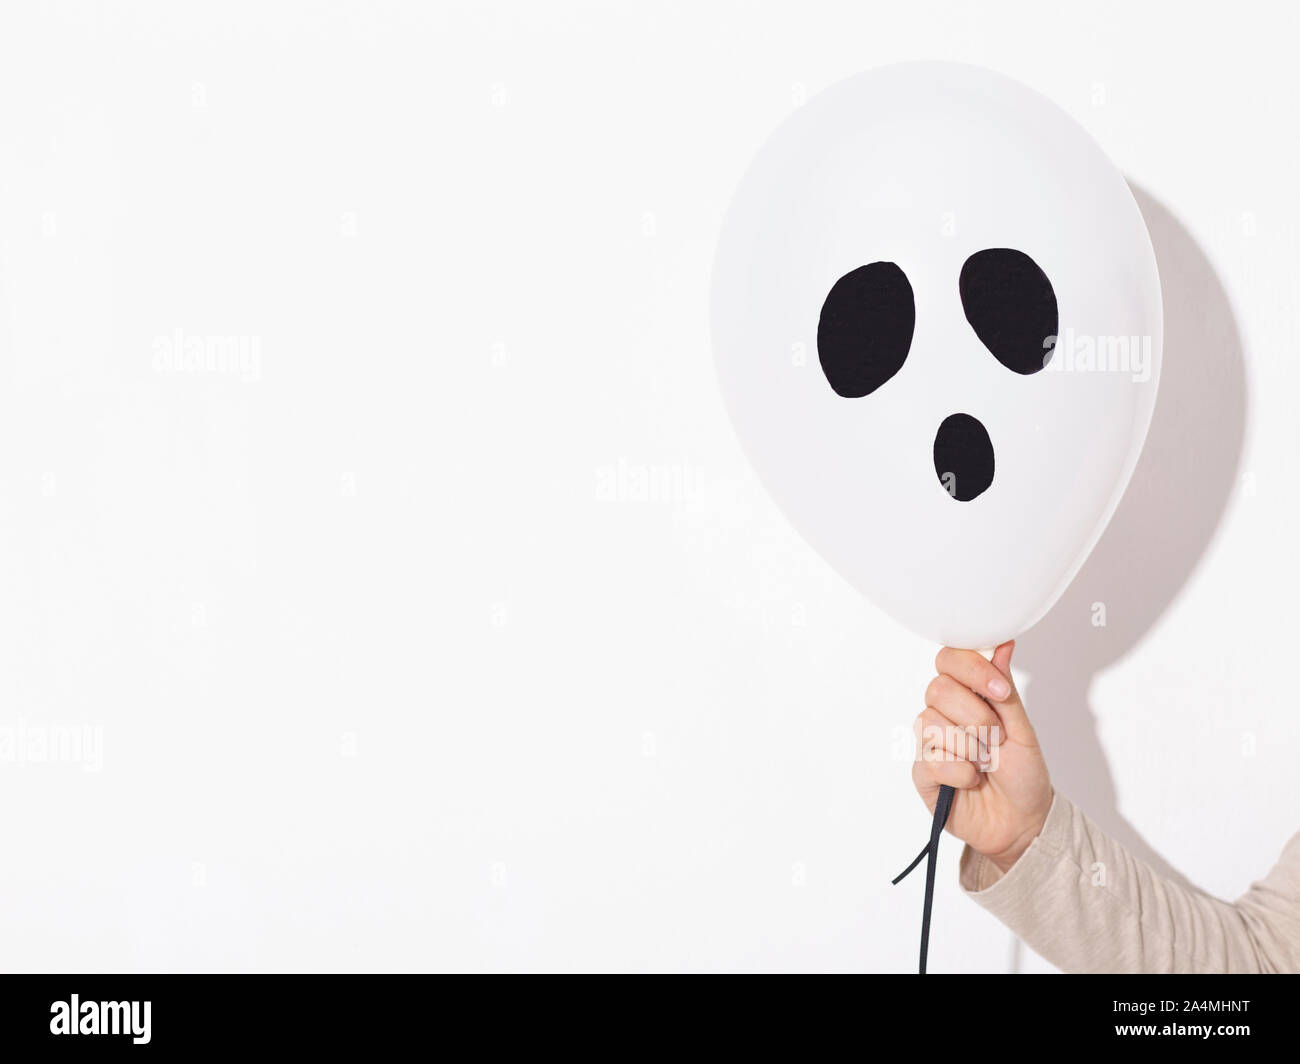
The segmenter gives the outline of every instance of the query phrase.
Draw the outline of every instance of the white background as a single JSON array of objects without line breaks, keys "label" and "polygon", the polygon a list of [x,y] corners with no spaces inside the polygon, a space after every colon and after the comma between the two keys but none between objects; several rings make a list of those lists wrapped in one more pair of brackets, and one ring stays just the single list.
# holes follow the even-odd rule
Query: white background
[{"label": "white background", "polygon": [[[910,787],[908,734],[937,649],[910,637],[845,584],[794,535],[745,465],[720,402],[708,342],[709,270],[722,213],[749,159],[774,127],[810,94],[864,67],[911,58],[961,59],[998,69],[1042,91],[1087,127],[1135,185],[1156,245],[1167,296],[1166,374],[1147,452],[1110,531],[1056,611],[1020,644],[1016,662],[1058,786],[1139,853],[1211,892],[1234,897],[1274,861],[1294,824],[1297,406],[1296,23],[1279,5],[1113,4],[255,4],[6,6],[0,32],[0,722],[9,739],[0,769],[0,966],[16,970],[615,969],[912,971],[922,882],[888,883],[924,842],[929,819]],[[984,972],[1046,968],[957,890],[955,840],[943,849],[931,970]],[[186,337],[240,337],[259,354],[254,373],[169,369],[158,352],[178,330]],[[103,739],[100,757],[31,760],[23,744],[81,727]]]}]

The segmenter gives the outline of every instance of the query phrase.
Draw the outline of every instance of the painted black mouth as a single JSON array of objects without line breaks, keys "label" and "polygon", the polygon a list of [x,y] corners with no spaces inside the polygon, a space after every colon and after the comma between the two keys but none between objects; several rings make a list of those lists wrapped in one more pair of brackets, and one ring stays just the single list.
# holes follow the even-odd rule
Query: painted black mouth
[{"label": "painted black mouth", "polygon": [[940,425],[935,438],[933,452],[935,470],[942,486],[953,499],[964,502],[973,500],[989,488],[994,478],[994,449],[986,429],[978,419],[964,412],[949,415]]}]

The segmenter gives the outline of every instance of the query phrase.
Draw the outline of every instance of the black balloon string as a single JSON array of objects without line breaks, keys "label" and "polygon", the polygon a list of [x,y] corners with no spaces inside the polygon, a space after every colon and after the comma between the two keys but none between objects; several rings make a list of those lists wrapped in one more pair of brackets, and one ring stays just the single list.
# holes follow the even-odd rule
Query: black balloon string
[{"label": "black balloon string", "polygon": [[927,957],[938,849],[940,839],[950,813],[955,794],[951,786],[941,784],[934,811],[929,842],[905,870],[892,881],[895,886],[915,869],[923,858],[927,858],[926,876],[920,941],[919,974],[926,974]]}]

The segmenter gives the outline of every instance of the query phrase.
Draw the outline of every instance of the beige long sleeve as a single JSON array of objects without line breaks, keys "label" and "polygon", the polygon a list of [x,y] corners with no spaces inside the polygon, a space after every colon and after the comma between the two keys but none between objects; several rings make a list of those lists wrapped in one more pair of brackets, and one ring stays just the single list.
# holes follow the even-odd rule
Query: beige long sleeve
[{"label": "beige long sleeve", "polygon": [[960,883],[969,896],[1004,923],[1041,956],[1066,972],[1180,973],[1300,971],[1300,833],[1290,839],[1275,867],[1235,902],[1227,902],[1165,880],[1106,835],[1063,795],[1057,793],[1041,833],[1005,876],[985,858],[966,847],[960,861]]}]

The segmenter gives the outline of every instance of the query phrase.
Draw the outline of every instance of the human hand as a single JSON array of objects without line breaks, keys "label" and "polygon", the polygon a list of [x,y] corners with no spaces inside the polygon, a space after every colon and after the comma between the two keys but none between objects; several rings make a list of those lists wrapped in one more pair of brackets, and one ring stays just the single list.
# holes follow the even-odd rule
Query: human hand
[{"label": "human hand", "polygon": [[925,690],[926,708],[917,718],[918,753],[913,765],[913,781],[926,806],[933,812],[941,785],[951,785],[956,790],[946,829],[993,862],[1005,874],[1041,830],[1054,796],[1047,767],[1011,675],[1010,662],[1015,642],[1007,642],[997,647],[991,662],[975,651],[943,648],[936,658],[937,675]]}]

